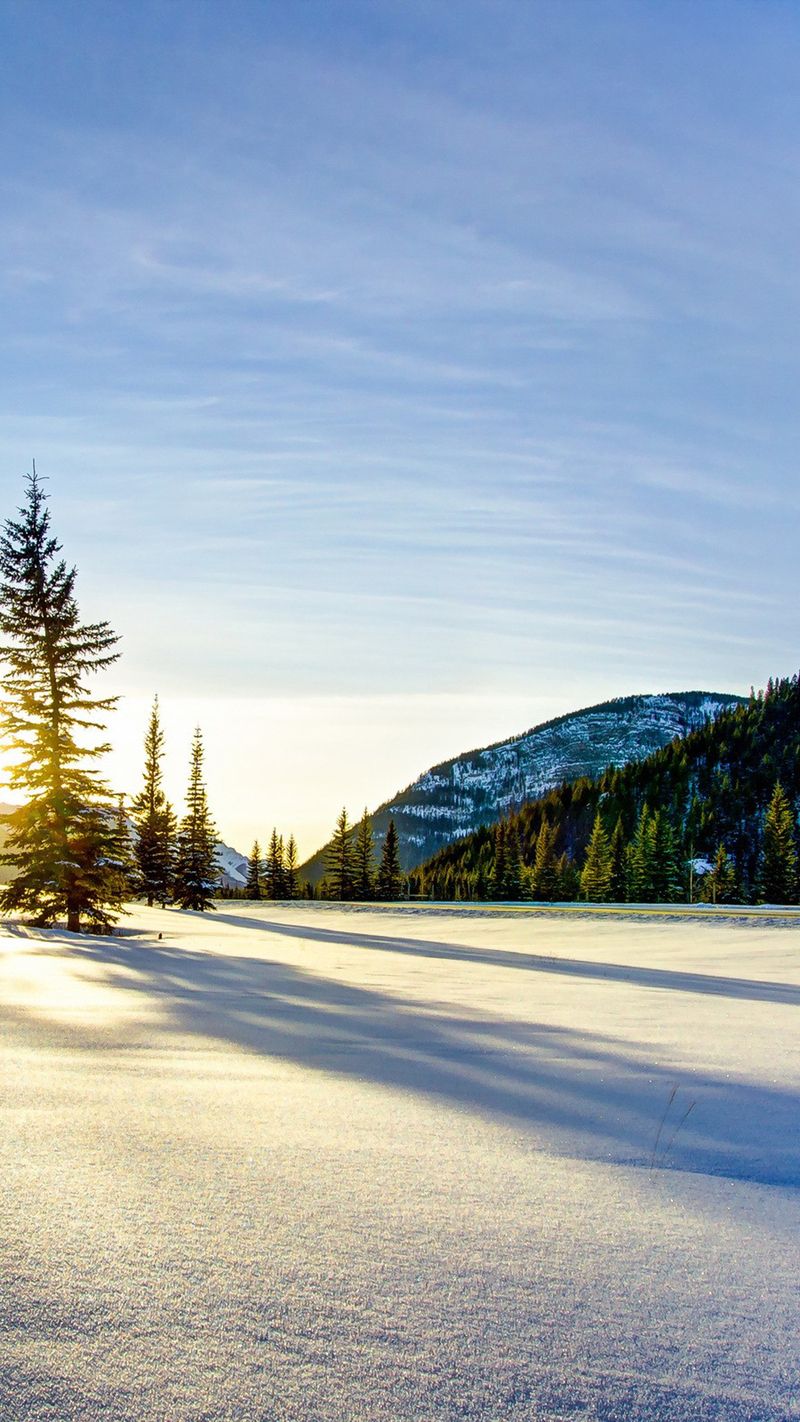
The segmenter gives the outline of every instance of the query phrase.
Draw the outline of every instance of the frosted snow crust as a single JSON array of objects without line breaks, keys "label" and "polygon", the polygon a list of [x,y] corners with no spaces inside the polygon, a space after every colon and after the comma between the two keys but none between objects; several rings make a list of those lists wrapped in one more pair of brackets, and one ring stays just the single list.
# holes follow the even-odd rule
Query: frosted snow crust
[{"label": "frosted snow crust", "polygon": [[0,1415],[9,1422],[478,1422],[787,1422],[800,1417],[800,931],[784,913],[742,923],[717,911],[671,917],[420,909],[350,910],[327,904],[222,904],[209,917],[136,907],[121,937],[88,940],[57,932],[15,930],[0,938],[0,1259]]}]

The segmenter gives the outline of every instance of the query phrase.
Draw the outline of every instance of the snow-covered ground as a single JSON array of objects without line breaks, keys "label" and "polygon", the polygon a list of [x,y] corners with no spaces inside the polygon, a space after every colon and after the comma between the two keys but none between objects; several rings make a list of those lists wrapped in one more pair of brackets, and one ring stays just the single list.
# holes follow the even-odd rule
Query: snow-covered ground
[{"label": "snow-covered ground", "polygon": [[0,941],[2,1053],[0,1413],[4,1419],[97,1422],[432,1422],[436,1419],[765,1422],[800,1417],[800,925],[440,910],[226,904],[208,918],[137,908],[118,937],[96,940],[10,929]]}]

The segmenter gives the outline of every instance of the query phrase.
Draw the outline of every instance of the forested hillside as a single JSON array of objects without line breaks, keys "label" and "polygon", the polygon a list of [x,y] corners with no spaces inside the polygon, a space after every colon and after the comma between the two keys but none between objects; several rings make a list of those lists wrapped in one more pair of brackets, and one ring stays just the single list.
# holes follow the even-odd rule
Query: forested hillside
[{"label": "forested hillside", "polygon": [[[731,706],[741,704],[742,698],[724,693],[693,691],[619,698],[550,720],[514,737],[459,756],[431,768],[371,815],[377,846],[382,844],[390,819],[397,827],[402,868],[407,871],[423,863],[440,847],[494,821],[563,782],[601,774],[611,764],[619,766],[643,758]],[[315,884],[321,878],[330,845],[325,846],[300,868],[303,876]]]},{"label": "forested hillside", "polygon": [[[441,849],[420,870],[413,887],[434,897],[567,899],[676,900],[703,892],[716,900],[792,902],[797,900],[796,853],[797,806],[800,795],[800,689],[797,676],[778,682],[638,762],[565,783],[493,825]],[[706,863],[715,867],[701,880]]]}]

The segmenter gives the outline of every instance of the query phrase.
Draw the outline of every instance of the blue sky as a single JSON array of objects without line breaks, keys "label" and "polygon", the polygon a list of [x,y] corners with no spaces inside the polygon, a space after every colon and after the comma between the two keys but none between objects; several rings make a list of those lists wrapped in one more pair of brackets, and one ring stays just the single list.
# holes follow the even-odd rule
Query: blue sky
[{"label": "blue sky", "polygon": [[608,695],[693,687],[741,690],[798,666],[798,432],[800,12],[793,3],[570,3],[267,3],[0,2],[0,496],[10,512],[32,455],[49,479],[55,525],[79,571],[83,603],[123,633],[115,775],[133,790],[146,704],[158,690],[174,728],[174,794],[184,782],[186,728],[196,718],[208,728],[210,785],[223,831],[237,842],[280,821],[308,850],[342,805],[375,804],[434,760]]}]

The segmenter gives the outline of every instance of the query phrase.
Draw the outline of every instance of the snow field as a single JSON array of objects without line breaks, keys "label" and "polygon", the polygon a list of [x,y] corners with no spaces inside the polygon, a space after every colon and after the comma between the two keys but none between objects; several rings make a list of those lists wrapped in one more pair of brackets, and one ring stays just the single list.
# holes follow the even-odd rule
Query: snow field
[{"label": "snow field", "polygon": [[207,917],[135,908],[116,938],[91,940],[11,928],[0,941],[2,1240],[0,1412],[10,1419],[213,1422],[424,1422],[435,1419],[765,1422],[800,1417],[800,927],[753,923],[383,909],[229,904]]}]

